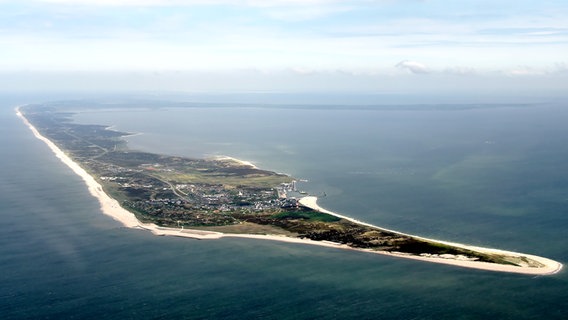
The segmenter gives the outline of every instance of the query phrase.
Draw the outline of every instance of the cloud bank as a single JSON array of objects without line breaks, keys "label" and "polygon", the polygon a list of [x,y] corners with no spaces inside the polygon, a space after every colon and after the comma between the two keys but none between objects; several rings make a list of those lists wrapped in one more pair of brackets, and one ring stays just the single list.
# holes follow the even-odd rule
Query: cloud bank
[{"label": "cloud bank", "polygon": [[431,73],[431,71],[428,67],[421,63],[414,61],[407,60],[403,60],[396,64],[396,67],[402,69],[407,70],[412,73],[417,74],[427,74]]}]

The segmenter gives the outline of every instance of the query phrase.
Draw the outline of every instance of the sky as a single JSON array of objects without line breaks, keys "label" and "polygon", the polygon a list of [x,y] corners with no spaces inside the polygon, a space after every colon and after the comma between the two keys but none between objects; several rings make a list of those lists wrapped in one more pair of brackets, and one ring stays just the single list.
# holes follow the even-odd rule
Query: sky
[{"label": "sky", "polygon": [[358,0],[346,1],[324,0],[186,0],[0,0],[0,90],[121,90],[201,92],[329,92],[392,94],[489,94],[551,96],[568,92],[568,1],[484,0]]}]

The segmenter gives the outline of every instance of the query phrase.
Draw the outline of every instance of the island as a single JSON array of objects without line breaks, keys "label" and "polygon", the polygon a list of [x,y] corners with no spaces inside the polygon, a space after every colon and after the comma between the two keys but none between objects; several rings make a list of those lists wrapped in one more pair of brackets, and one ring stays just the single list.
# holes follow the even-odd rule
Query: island
[{"label": "island", "polygon": [[562,267],[561,263],[539,256],[423,238],[372,225],[329,211],[318,206],[316,197],[308,195],[297,197],[296,180],[290,176],[258,168],[250,163],[229,157],[220,157],[212,159],[196,159],[130,150],[124,138],[132,133],[110,130],[108,126],[79,124],[72,121],[73,110],[79,108],[73,103],[46,103],[17,107],[16,112],[37,138],[45,142],[55,154],[60,159],[85,181],[91,194],[99,200],[102,211],[127,227],[148,230],[157,235],[205,239],[217,239],[227,237],[254,238],[316,245],[374,253],[392,256],[487,270],[540,275],[557,273]]}]

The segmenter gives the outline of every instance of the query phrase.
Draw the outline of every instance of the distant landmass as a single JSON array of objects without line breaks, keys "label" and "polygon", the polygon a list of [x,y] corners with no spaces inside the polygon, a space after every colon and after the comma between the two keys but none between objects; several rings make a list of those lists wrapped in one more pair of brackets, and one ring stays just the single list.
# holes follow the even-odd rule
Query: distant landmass
[{"label": "distant landmass", "polygon": [[562,267],[560,263],[543,257],[494,249],[476,247],[424,238],[378,227],[323,209],[317,205],[317,198],[297,189],[296,178],[259,168],[250,163],[229,157],[221,157],[210,159],[196,159],[129,150],[124,138],[132,133],[110,130],[107,126],[78,124],[71,120],[70,106],[75,110],[81,110],[81,102],[26,105],[16,111],[37,137],[45,142],[63,162],[84,179],[91,193],[100,200],[102,211],[129,227],[149,230],[158,235],[167,235],[203,239],[215,239],[225,237],[242,237],[312,244],[369,252],[488,270],[533,274],[550,274],[558,272]]}]

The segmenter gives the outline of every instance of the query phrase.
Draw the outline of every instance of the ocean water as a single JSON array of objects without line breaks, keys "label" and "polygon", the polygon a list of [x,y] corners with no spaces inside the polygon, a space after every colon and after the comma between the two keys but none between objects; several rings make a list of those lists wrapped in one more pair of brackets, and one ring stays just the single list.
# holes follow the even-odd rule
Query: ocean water
[{"label": "ocean water", "polygon": [[[475,270],[321,247],[241,239],[202,241],[154,236],[147,232],[127,229],[100,213],[97,201],[89,195],[81,180],[59,161],[41,141],[37,140],[16,116],[12,107],[26,98],[0,100],[0,142],[2,153],[0,193],[0,314],[7,319],[83,319],[88,318],[135,319],[183,318],[194,319],[351,319],[564,319],[568,310],[568,277],[565,271],[555,275],[539,277]],[[96,110],[75,116],[77,122],[113,125],[117,129],[142,134],[128,137],[131,148],[195,157],[227,155],[255,162],[258,166],[310,180],[301,187],[320,198],[321,206],[371,223],[419,235],[546,256],[562,262],[568,262],[568,147],[566,143],[568,104],[453,110],[428,107],[420,110],[386,110],[306,108],[209,107],[114,110]]]}]

